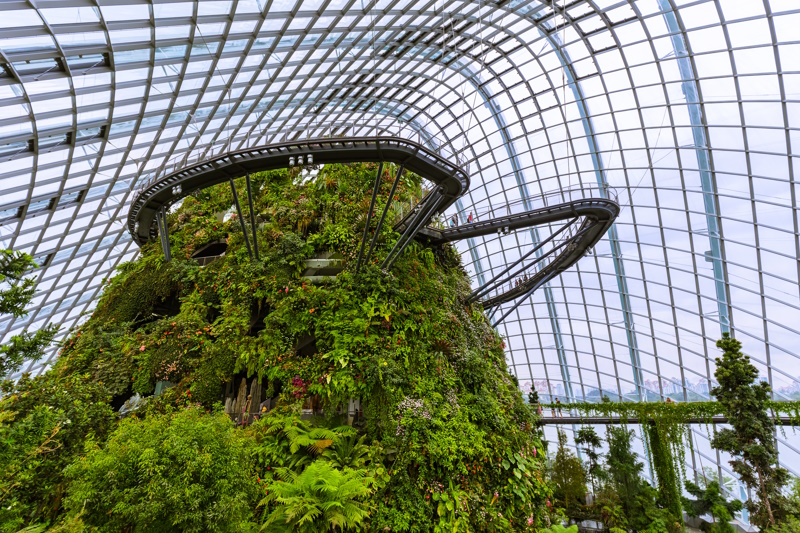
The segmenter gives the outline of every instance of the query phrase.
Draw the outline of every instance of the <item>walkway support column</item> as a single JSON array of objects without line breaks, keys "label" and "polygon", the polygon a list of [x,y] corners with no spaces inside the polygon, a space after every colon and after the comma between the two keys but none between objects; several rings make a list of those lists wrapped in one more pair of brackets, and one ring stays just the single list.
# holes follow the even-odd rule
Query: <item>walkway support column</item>
[{"label": "walkway support column", "polygon": [[253,255],[250,244],[248,234],[246,227],[234,182],[233,178],[229,178],[229,182],[231,187],[233,198],[237,213],[243,233],[244,238],[248,254],[251,260],[253,259]]},{"label": "walkway support column", "polygon": [[257,239],[257,232],[256,219],[254,209],[253,198],[250,177],[249,172],[247,172],[246,177],[246,185],[249,205],[251,226],[253,235],[253,244],[254,252],[256,260],[260,260]]},{"label": "walkway support column", "polygon": [[158,211],[156,216],[157,218],[157,225],[164,255],[166,261],[171,261],[171,253],[169,241],[167,217],[166,216],[166,209],[163,205]]},{"label": "walkway support column", "polygon": [[367,215],[366,222],[359,251],[356,268],[356,272],[359,271],[362,260],[367,237],[370,225],[373,211],[375,207],[376,198],[380,188],[383,170],[383,160],[379,164],[370,204]]},{"label": "walkway support column", "polygon": [[365,260],[368,263],[370,259],[384,221],[392,202],[395,193],[401,177],[404,171],[404,165],[400,165],[398,169],[384,209],[376,227],[376,229],[367,254]]}]

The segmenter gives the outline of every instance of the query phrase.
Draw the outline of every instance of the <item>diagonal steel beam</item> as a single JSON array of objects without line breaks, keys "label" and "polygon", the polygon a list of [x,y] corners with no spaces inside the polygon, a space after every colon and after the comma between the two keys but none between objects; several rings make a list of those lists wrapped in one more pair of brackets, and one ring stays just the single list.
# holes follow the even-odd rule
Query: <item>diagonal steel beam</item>
[{"label": "diagonal steel beam", "polygon": [[260,260],[258,247],[257,236],[257,229],[254,209],[253,200],[252,190],[251,186],[250,175],[248,171],[246,174],[246,187],[247,191],[250,214],[250,218],[252,231],[253,235],[253,244],[254,252],[256,260]]},{"label": "diagonal steel beam", "polygon": [[362,260],[367,237],[376,200],[380,187],[383,170],[383,161],[380,161],[374,186],[365,226],[359,251],[356,268],[356,272],[359,271]]},{"label": "diagonal steel beam", "polygon": [[401,164],[398,169],[384,209],[376,227],[376,229],[367,254],[365,259],[365,263],[368,263],[370,259],[384,221],[392,202],[395,193],[401,177],[404,171],[404,165]]},{"label": "diagonal steel beam", "polygon": [[[528,269],[536,265],[562,248],[573,243],[575,239],[568,239],[544,253],[538,253],[531,264],[522,267],[512,274],[496,283],[493,284],[485,290],[481,292],[481,296],[490,291],[491,289],[502,286],[506,282],[518,276]],[[548,280],[554,276],[548,276]],[[576,237],[581,236],[580,232]]]},{"label": "diagonal steel beam", "polygon": [[546,278],[539,283],[533,285],[529,291],[525,293],[522,297],[517,300],[512,307],[508,310],[496,321],[492,325],[493,329],[503,322],[505,318],[515,310],[525,301],[542,285],[548,281]]},{"label": "diagonal steel beam", "polygon": [[237,213],[243,232],[245,242],[248,253],[251,260],[253,259],[253,255],[250,244],[245,222],[243,217],[242,212],[234,182],[233,178],[229,178],[229,182],[230,184]]},{"label": "diagonal steel beam", "polygon": [[443,189],[437,188],[428,198],[429,202],[424,206],[420,208],[420,214],[409,226],[390,252],[381,267],[388,270],[402,253],[422,226],[427,223],[433,212],[440,204],[443,198]]},{"label": "diagonal steel beam", "polygon": [[490,290],[495,286],[505,282],[502,281],[497,284],[493,283],[497,280],[541,248],[573,224],[578,218],[574,218],[566,224],[532,249],[519,258],[518,260],[508,266],[486,283],[472,292],[467,299],[467,303],[470,303]]},{"label": "diagonal steel beam", "polygon": [[157,213],[157,224],[162,246],[163,253],[166,261],[171,261],[171,252],[169,242],[168,226],[166,216],[166,210],[164,206],[162,206]]}]

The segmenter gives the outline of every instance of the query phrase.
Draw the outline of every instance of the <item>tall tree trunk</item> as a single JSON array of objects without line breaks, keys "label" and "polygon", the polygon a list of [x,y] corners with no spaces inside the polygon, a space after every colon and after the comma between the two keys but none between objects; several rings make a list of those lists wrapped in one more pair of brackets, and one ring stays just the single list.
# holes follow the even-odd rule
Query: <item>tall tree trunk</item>
[{"label": "tall tree trunk", "polygon": [[763,478],[762,471],[760,467],[756,467],[757,472],[759,480],[759,484],[761,489],[763,501],[766,507],[768,513],[769,521],[769,526],[774,526],[775,522],[765,484]]}]

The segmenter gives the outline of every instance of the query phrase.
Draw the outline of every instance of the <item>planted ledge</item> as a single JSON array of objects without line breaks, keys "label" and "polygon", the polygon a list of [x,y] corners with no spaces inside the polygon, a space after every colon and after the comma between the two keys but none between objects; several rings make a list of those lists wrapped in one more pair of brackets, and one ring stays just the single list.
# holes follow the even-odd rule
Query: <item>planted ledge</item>
[{"label": "planted ledge", "polygon": [[303,279],[313,284],[322,282],[327,278],[334,277],[344,270],[345,262],[344,258],[338,254],[322,254],[326,256],[304,260],[305,268],[302,274]]}]

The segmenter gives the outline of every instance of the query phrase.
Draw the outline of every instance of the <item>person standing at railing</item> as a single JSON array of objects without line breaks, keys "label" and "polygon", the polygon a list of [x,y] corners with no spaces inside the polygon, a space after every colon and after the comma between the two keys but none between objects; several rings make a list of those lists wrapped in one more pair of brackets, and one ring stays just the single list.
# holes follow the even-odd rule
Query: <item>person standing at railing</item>
[{"label": "person standing at railing", "polygon": [[474,213],[470,212],[468,217],[467,222],[471,224],[473,221],[473,214]]},{"label": "person standing at railing", "polygon": [[450,220],[450,227],[456,227],[457,225],[457,214],[453,214],[453,215]]}]

